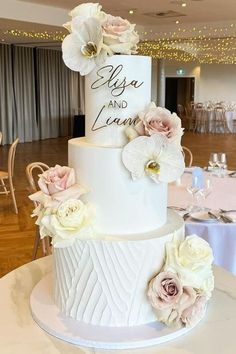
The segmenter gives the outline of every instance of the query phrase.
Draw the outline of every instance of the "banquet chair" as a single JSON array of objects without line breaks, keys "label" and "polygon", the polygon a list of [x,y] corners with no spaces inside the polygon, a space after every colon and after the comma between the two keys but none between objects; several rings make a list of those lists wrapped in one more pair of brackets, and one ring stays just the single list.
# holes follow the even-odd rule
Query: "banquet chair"
[{"label": "banquet chair", "polygon": [[188,131],[193,131],[195,127],[196,121],[195,111],[193,107],[193,106],[190,105],[192,104],[188,104],[185,108],[186,123],[186,127]]},{"label": "banquet chair", "polygon": [[193,130],[193,132],[196,132],[205,133],[209,132],[209,118],[208,111],[205,109],[201,108],[197,108],[196,110],[195,108],[195,126]]},{"label": "banquet chair", "polygon": [[[184,146],[182,146],[182,151],[185,161],[186,168],[187,167],[191,167],[193,162],[193,155],[190,149]],[[186,162],[187,159],[187,164]]]},{"label": "banquet chair", "polygon": [[[43,173],[44,171],[49,169],[49,166],[44,163],[40,162],[35,162],[28,164],[26,167],[26,175],[29,185],[30,192],[33,193],[37,192],[38,190],[36,183],[36,176],[38,180],[38,175],[39,173]],[[39,227],[40,226],[36,225],[36,229],[35,238],[32,256],[32,260],[36,260],[37,252],[39,247],[40,239]],[[42,246],[43,255],[46,256],[50,254],[51,254],[50,243],[50,238],[51,237],[47,236],[41,240]],[[34,201],[34,206],[37,207],[39,203],[35,202]]]},{"label": "banquet chair", "polygon": [[233,119],[232,122],[232,133],[236,133],[236,119]]},{"label": "banquet chair", "polygon": [[197,102],[196,104],[195,102],[195,107],[193,108],[198,109],[202,109],[203,107],[203,103],[201,102]]},{"label": "banquet chair", "polygon": [[180,104],[177,104],[177,111],[178,115],[180,118],[184,117],[185,113],[184,106]]},{"label": "banquet chair", "polygon": [[186,108],[183,105],[179,104],[177,106],[177,111],[178,115],[181,120],[181,124],[185,129],[189,130],[189,124],[190,126],[189,120],[189,116],[188,116]]},{"label": "banquet chair", "polygon": [[0,191],[0,194],[6,194],[7,196],[9,193],[12,199],[14,210],[15,213],[18,214],[18,210],[15,195],[15,191],[13,183],[14,166],[16,149],[17,145],[19,141],[18,137],[11,145],[9,149],[8,154],[7,171],[0,170],[0,181],[1,185],[0,186],[3,190],[4,191]]},{"label": "banquet chair", "polygon": [[213,133],[217,133],[221,132],[224,133],[228,133],[230,132],[228,126],[226,118],[225,111],[223,108],[219,107],[214,109],[213,122],[213,126],[212,131]]}]

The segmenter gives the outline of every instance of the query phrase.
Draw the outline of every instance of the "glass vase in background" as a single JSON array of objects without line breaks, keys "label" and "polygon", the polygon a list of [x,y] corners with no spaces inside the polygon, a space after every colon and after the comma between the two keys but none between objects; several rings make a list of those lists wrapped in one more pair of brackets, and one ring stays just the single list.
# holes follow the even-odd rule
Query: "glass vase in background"
[{"label": "glass vase in background", "polygon": [[[203,198],[203,202],[205,201],[212,192],[213,188],[212,183],[212,175],[209,173],[205,173],[204,176],[204,181],[203,186],[199,192],[202,198]],[[205,209],[206,206],[204,204],[204,208],[203,206],[202,209]]]},{"label": "glass vase in background", "polygon": [[227,162],[226,153],[218,153],[218,160],[219,174],[218,172],[219,177],[225,177],[227,174]]},{"label": "glass vase in background", "polygon": [[209,159],[209,165],[210,169],[213,174],[217,175],[219,170],[218,161],[218,157],[219,159],[218,153],[211,153]]},{"label": "glass vase in background", "polygon": [[201,210],[202,208],[201,202],[202,198],[201,191],[202,190],[204,185],[203,178],[203,171],[201,168],[197,167],[195,167],[192,172],[192,179],[190,183],[191,183],[186,189],[188,193],[192,196],[192,204],[190,204],[187,208],[188,212],[196,212]]}]

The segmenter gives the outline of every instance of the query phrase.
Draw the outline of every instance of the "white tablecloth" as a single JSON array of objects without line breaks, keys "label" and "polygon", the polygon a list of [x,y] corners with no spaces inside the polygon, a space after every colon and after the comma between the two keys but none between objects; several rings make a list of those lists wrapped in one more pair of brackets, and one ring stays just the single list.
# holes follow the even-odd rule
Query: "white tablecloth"
[{"label": "white tablecloth", "polygon": [[[236,223],[226,224],[219,222],[208,223],[200,222],[194,222],[190,218],[186,220],[186,235],[196,234],[209,242],[213,250],[215,264],[219,265],[236,275]],[[209,197],[204,201],[203,206],[213,209],[221,208],[227,210],[232,209],[236,209],[236,178],[228,178],[230,177],[222,178],[212,177],[213,185],[213,190]],[[192,202],[190,194],[186,190],[186,186],[191,182],[191,174],[185,173],[181,179],[181,185],[177,186],[173,184],[169,185],[168,196],[168,205],[186,207]]]},{"label": "white tablecloth", "polygon": [[227,122],[228,127],[231,133],[232,131],[233,133],[233,124],[234,122],[232,121],[236,120],[236,111],[226,111],[225,114]]},{"label": "white tablecloth", "polygon": [[[230,133],[233,133],[233,124],[235,119],[236,121],[236,111],[225,111],[225,115],[227,123],[228,128]],[[205,113],[207,115],[209,123],[209,131],[212,132],[214,128],[213,120],[214,116],[214,111],[212,110],[206,110]],[[220,133],[224,133],[225,132],[223,128],[221,130],[219,127],[219,131],[216,132]],[[198,132],[203,131],[203,128],[196,127]],[[196,115],[196,111],[194,114]]]}]

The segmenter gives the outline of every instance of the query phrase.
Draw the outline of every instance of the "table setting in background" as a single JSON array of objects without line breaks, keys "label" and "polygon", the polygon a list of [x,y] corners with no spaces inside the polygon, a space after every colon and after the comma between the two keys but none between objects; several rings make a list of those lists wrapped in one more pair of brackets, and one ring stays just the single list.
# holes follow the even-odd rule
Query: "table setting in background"
[{"label": "table setting in background", "polygon": [[203,169],[199,167],[186,168],[184,173],[179,180],[169,185],[168,194],[168,207],[175,210],[184,218],[185,222],[186,235],[196,234],[209,242],[213,250],[215,264],[222,266],[236,276],[236,200],[235,196],[236,184],[236,172],[227,170],[227,162],[225,153],[211,153],[209,160],[209,166]]},{"label": "table setting in background", "polygon": [[[192,115],[196,117],[197,120],[195,130],[199,132],[227,133],[235,133],[236,111],[236,102],[232,101],[227,102],[223,101],[218,102],[216,101],[207,101],[203,103],[197,103],[192,106]],[[205,126],[202,126],[202,118],[206,119]],[[221,120],[225,120],[225,124],[219,124]],[[200,112],[200,120],[199,118],[199,114]]]}]

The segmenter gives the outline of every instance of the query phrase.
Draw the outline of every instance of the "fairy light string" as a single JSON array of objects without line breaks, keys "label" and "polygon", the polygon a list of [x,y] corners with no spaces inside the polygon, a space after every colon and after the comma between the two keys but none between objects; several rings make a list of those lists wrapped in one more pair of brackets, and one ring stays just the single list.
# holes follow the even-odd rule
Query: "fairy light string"
[{"label": "fairy light string", "polygon": [[[184,28],[179,27],[172,31],[164,31],[156,32],[152,29],[143,31],[139,31],[140,41],[138,48],[138,53],[144,55],[150,56],[156,59],[164,58],[181,62],[217,63],[232,64],[236,64],[236,32],[234,35],[236,24],[231,23],[230,25],[223,27],[216,27],[204,25],[200,27]],[[65,37],[67,33],[58,30],[54,31],[29,31],[17,29],[11,29],[4,31],[0,31],[1,39],[3,41],[8,38],[15,37],[20,38],[31,39],[37,41],[42,40],[48,41],[61,42]]]}]

